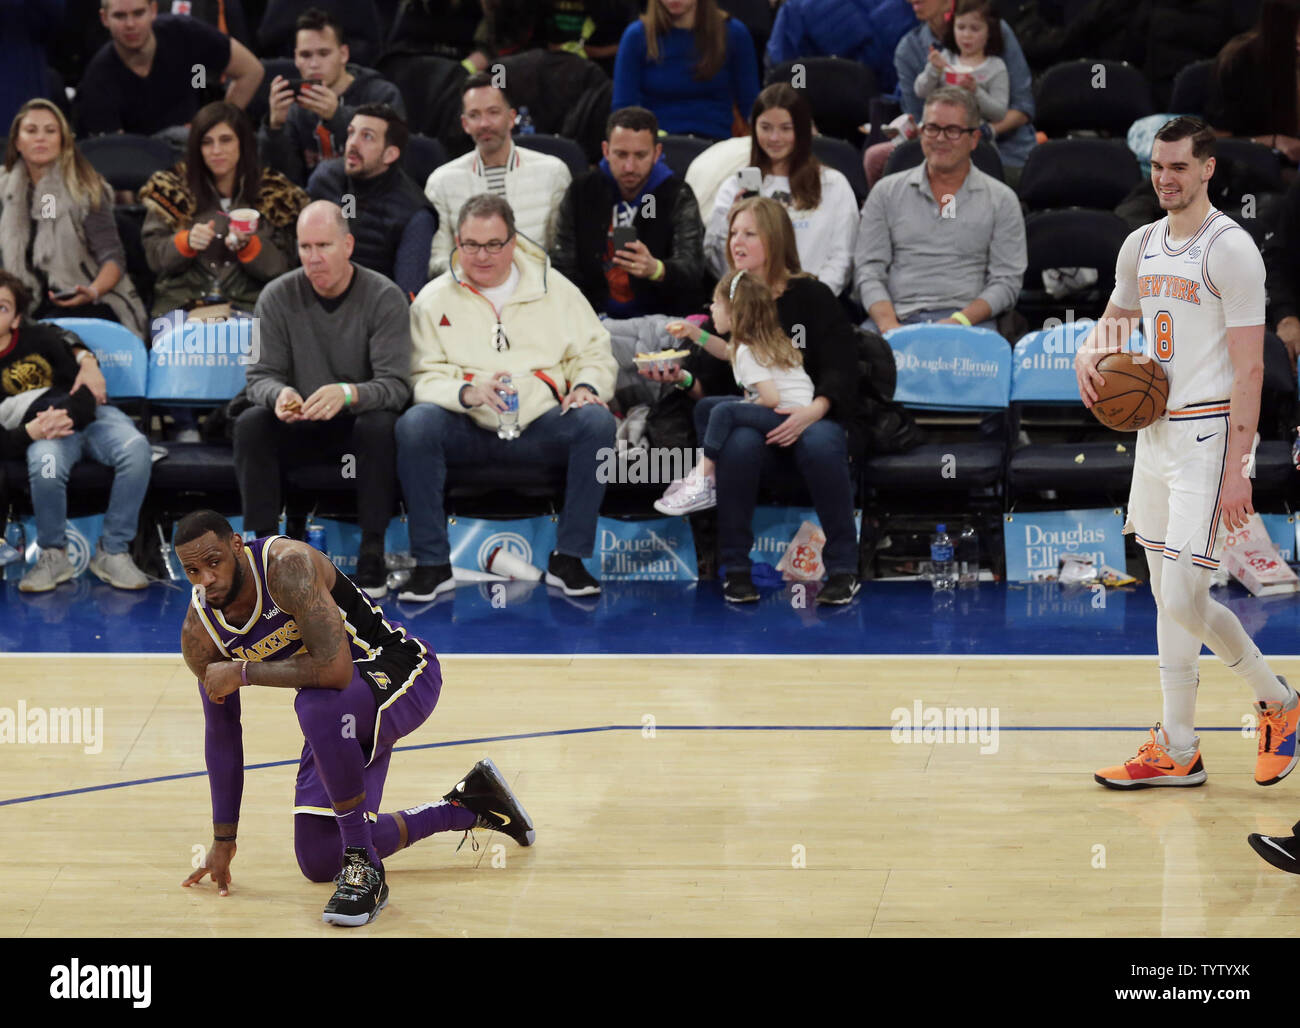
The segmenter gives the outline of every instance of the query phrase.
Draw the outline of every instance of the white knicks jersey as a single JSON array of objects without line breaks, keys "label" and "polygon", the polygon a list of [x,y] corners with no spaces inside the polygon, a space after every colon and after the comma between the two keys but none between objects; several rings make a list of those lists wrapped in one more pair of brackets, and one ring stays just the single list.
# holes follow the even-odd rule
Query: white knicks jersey
[{"label": "white knicks jersey", "polygon": [[1227,329],[1265,324],[1265,266],[1256,245],[1247,232],[1226,215],[1212,207],[1196,234],[1181,240],[1171,239],[1168,216],[1129,235],[1122,247],[1116,264],[1116,284],[1110,300],[1119,308],[1142,311],[1143,330],[1151,354],[1161,362],[1170,380],[1168,411],[1173,412],[1192,405],[1230,399],[1234,374],[1227,344]]}]

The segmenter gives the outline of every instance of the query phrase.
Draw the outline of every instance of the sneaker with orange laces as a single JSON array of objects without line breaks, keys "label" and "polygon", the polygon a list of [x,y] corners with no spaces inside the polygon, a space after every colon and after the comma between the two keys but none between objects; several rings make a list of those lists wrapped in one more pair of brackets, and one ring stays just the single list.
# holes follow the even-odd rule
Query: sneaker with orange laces
[{"label": "sneaker with orange laces", "polygon": [[1300,759],[1300,752],[1297,748],[1297,725],[1300,720],[1300,697],[1292,690],[1290,700],[1285,703],[1258,703],[1254,705],[1259,721],[1257,730],[1258,742],[1257,762],[1255,772],[1256,783],[1262,786],[1273,785],[1280,781],[1293,770]]},{"label": "sneaker with orange laces", "polygon": [[1206,777],[1198,747],[1194,747],[1185,762],[1181,762],[1170,753],[1168,736],[1158,722],[1150,731],[1151,739],[1142,745],[1135,757],[1121,765],[1101,769],[1094,775],[1095,781],[1107,787],[1119,789],[1134,789],[1163,786],[1190,787],[1205,784]]}]

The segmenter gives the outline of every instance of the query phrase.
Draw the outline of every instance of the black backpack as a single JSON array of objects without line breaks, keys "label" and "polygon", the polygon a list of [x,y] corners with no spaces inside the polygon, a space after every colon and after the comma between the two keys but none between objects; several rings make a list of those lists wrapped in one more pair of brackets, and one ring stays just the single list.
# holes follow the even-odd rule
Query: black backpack
[{"label": "black backpack", "polygon": [[897,379],[897,369],[892,350],[882,336],[855,326],[854,331],[858,354],[860,418],[867,456],[882,454],[895,454],[907,452],[925,441],[925,436],[910,412],[892,399]]}]

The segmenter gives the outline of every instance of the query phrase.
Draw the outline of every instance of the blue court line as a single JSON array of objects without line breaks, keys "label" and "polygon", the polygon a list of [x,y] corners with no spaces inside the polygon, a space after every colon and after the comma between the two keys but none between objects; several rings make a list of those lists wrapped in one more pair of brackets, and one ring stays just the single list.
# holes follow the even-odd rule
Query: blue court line
[{"label": "blue court line", "polygon": [[[403,752],[471,745],[483,743],[617,731],[642,731],[647,725],[613,725],[490,736],[394,747],[393,752]],[[891,732],[901,726],[889,725],[836,726],[826,725],[656,725],[654,731],[735,731],[778,732],[782,731]],[[165,775],[0,800],[0,807],[54,798],[206,776],[205,770]],[[1150,725],[1138,726],[998,726],[998,732],[1125,732],[1149,731]],[[299,758],[247,765],[244,771],[298,765]],[[1241,726],[1200,727],[1199,732],[1240,732]],[[925,732],[925,725],[909,726],[902,731]],[[967,732],[975,732],[978,726],[967,726]]]}]

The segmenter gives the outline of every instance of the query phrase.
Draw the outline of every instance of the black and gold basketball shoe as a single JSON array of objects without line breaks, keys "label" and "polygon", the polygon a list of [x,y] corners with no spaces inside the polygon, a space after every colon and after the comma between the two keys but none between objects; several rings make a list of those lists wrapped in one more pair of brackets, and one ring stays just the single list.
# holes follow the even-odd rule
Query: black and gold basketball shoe
[{"label": "black and gold basketball shoe", "polygon": [[485,759],[478,762],[456,786],[443,797],[447,801],[461,806],[475,814],[478,819],[473,828],[501,832],[510,836],[521,846],[531,846],[536,838],[532,820],[512,792],[505,779],[491,759]]},{"label": "black and gold basketball shoe", "polygon": [[358,847],[348,847],[345,851],[342,869],[336,879],[336,890],[324,909],[322,920],[326,923],[344,926],[360,926],[371,922],[387,904],[389,892],[382,866],[372,864],[365,849]]}]

